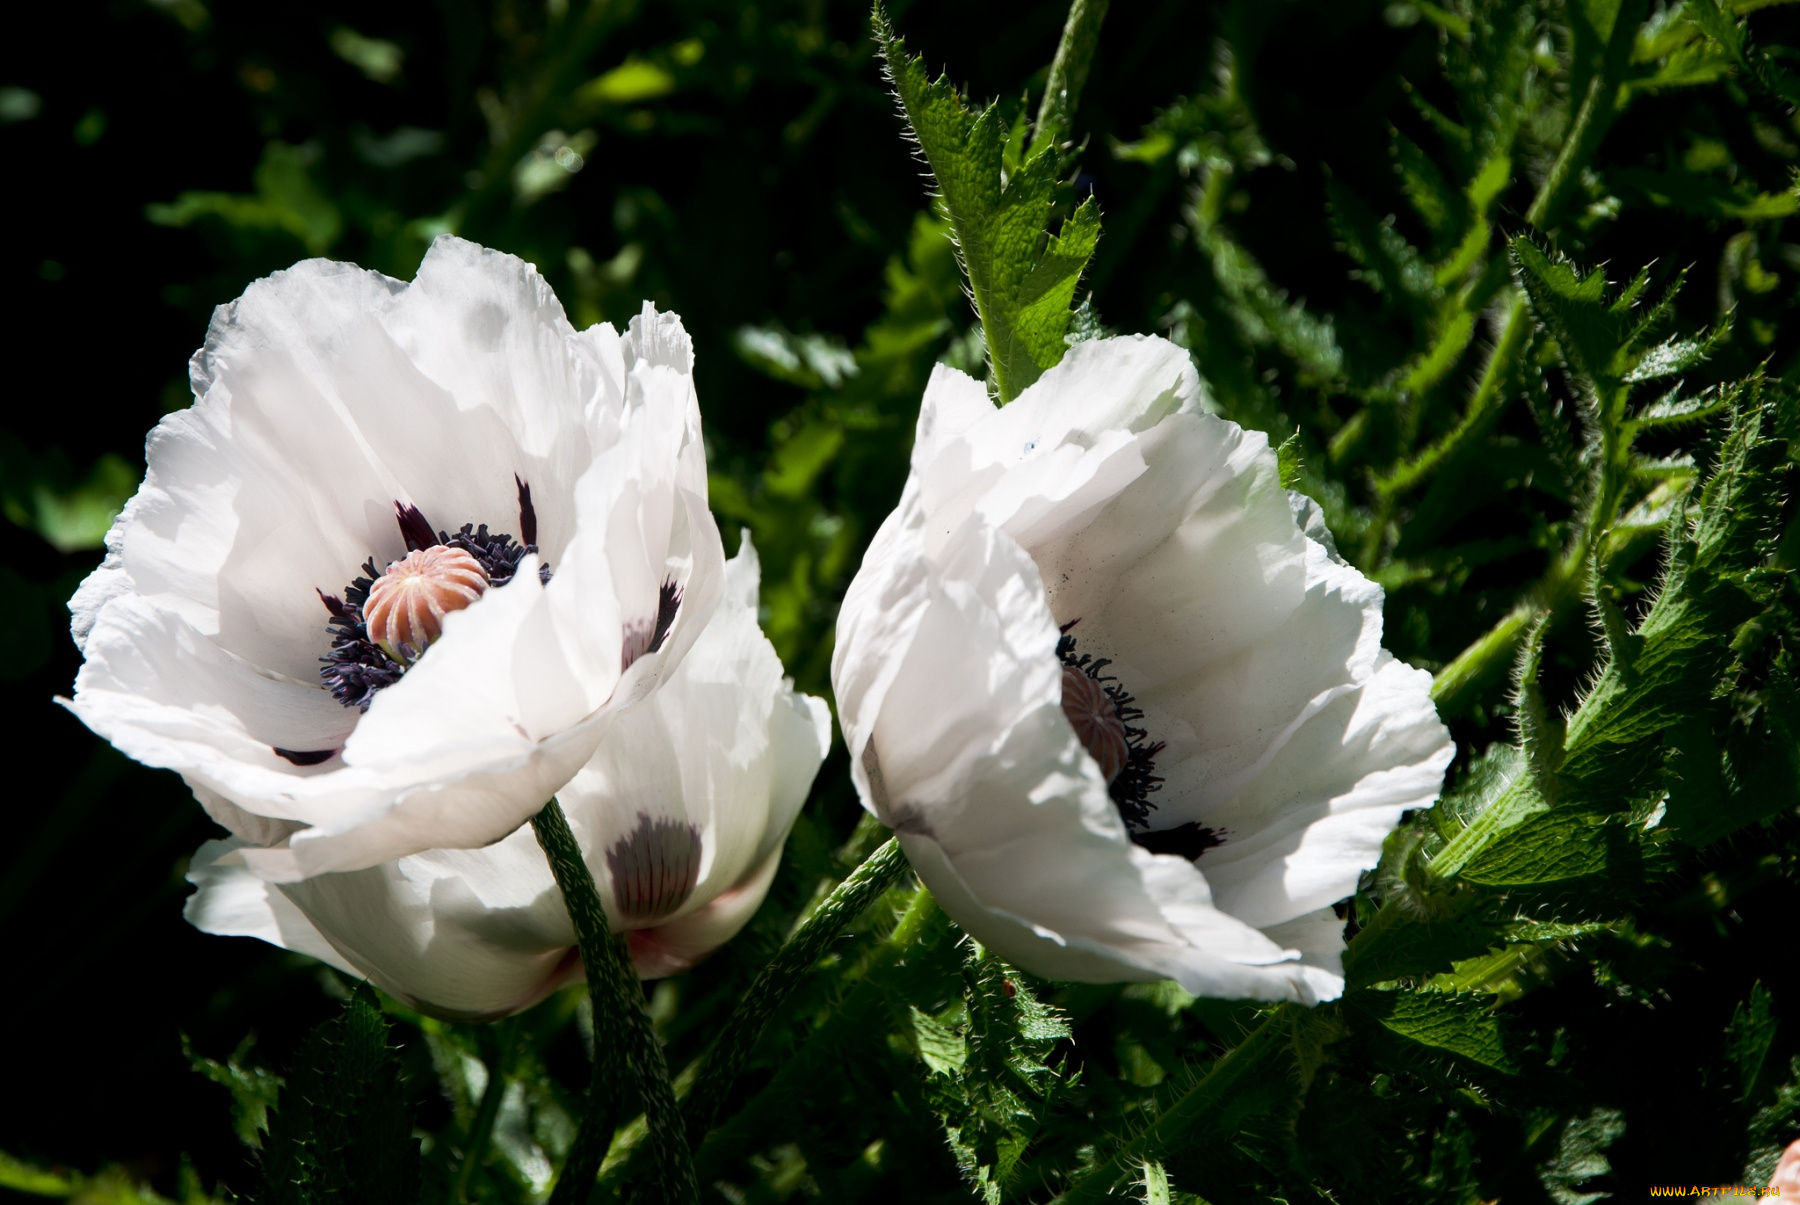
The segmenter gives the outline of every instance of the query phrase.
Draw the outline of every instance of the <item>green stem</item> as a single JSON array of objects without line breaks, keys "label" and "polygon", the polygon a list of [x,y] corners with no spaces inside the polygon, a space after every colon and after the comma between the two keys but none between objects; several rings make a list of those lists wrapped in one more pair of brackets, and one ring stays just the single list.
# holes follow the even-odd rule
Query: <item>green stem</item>
[{"label": "green stem", "polygon": [[1045,92],[1037,114],[1033,141],[1034,147],[1063,138],[1067,134],[1096,49],[1100,28],[1110,0],[1073,0],[1048,75]]},{"label": "green stem", "polygon": [[1244,1041],[1217,1061],[1207,1076],[1160,1114],[1157,1120],[1076,1181],[1057,1205],[1078,1205],[1115,1199],[1113,1191],[1150,1161],[1163,1162],[1168,1154],[1182,1146],[1216,1137],[1238,1112],[1232,1104],[1245,1105],[1260,1085],[1286,1081],[1281,1071],[1273,1065],[1286,1051],[1294,1006],[1285,1006],[1266,1016]]},{"label": "green stem", "polygon": [[817,962],[844,928],[890,887],[907,865],[896,838],[890,838],[829,895],[783,946],[755,980],[740,1003],[726,1019],[702,1065],[685,1107],[688,1141],[697,1144],[711,1126],[724,1099],[771,1016]]},{"label": "green stem", "polygon": [[664,1202],[686,1203],[698,1198],[691,1161],[675,1108],[662,1051],[644,1009],[642,990],[608,924],[598,889],[577,841],[557,800],[553,798],[532,821],[534,832],[547,857],[573,923],[586,973],[594,1017],[595,1045],[589,1099],[574,1142],[550,1200],[550,1205],[586,1205],[617,1122],[619,1100],[614,1085],[629,1076],[639,1090],[651,1132],[656,1188]]},{"label": "green stem", "polygon": [[1555,214],[1619,113],[1620,84],[1643,16],[1644,5],[1628,1],[1619,5],[1600,60],[1583,93],[1583,97],[1557,157],[1526,214],[1526,221],[1542,232],[1554,225]]},{"label": "green stem", "polygon": [[1590,129],[1603,104],[1603,96],[1609,83],[1603,71],[1590,79],[1588,88],[1558,155],[1525,216],[1528,223],[1541,230],[1545,228],[1546,219],[1560,201],[1581,159],[1585,158],[1585,147]]},{"label": "green stem", "polygon": [[494,1055],[487,1065],[488,1079],[464,1145],[462,1160],[447,1200],[454,1205],[459,1205],[468,1199],[468,1188],[475,1169],[482,1163],[505,1092],[516,1042],[516,1018],[509,1018],[496,1024],[491,1030],[495,1044]]},{"label": "green stem", "polygon": [[706,1183],[728,1175],[766,1140],[770,1129],[792,1114],[794,1099],[813,1091],[822,1078],[839,1074],[847,1050],[885,1032],[886,1014],[892,999],[918,999],[919,980],[940,973],[929,957],[910,957],[918,952],[934,952],[951,929],[930,891],[920,888],[887,940],[869,954],[860,970],[862,981],[849,991],[833,1014],[796,1049],[751,1100],[711,1133],[696,1154],[696,1162]]},{"label": "green stem", "polygon": [[1391,498],[1411,490],[1442,467],[1449,459],[1487,431],[1499,416],[1506,400],[1504,385],[1511,362],[1525,346],[1531,327],[1522,293],[1515,293],[1507,308],[1502,329],[1464,416],[1458,426],[1420,454],[1377,481],[1377,490],[1385,498]]}]

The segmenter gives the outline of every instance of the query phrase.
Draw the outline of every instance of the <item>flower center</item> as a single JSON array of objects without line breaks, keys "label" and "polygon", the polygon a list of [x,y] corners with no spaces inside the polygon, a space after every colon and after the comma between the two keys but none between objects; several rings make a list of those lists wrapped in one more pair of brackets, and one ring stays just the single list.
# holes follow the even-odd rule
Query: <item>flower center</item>
[{"label": "flower center", "polygon": [[[487,588],[511,581],[525,555],[536,552],[536,517],[528,485],[517,478],[521,543],[509,534],[489,531],[487,525],[466,524],[456,533],[434,529],[418,507],[396,502],[394,513],[409,555],[381,570],[371,556],[341,597],[319,593],[330,616],[331,652],[321,660],[321,684],[344,706],[366,711],[378,691],[396,682],[442,632],[443,617],[474,602]],[[331,753],[276,751],[300,766],[324,761]],[[540,580],[547,584],[552,577],[549,566],[540,566]]]},{"label": "flower center", "polygon": [[1107,695],[1101,683],[1073,665],[1064,665],[1061,707],[1086,750],[1094,757],[1109,785],[1116,780],[1126,764],[1130,753],[1126,729],[1115,704]]},{"label": "flower center", "polygon": [[429,644],[441,635],[443,621],[448,614],[466,607],[482,595],[490,584],[486,573],[472,555],[458,548],[439,545],[409,553],[406,557],[389,565],[385,573],[372,584],[363,612],[368,638],[381,647],[393,660],[410,664],[418,659]]},{"label": "flower center", "polygon": [[1163,779],[1155,774],[1155,758],[1165,747],[1164,741],[1150,742],[1146,731],[1135,724],[1144,714],[1116,678],[1103,672],[1111,661],[1076,652],[1076,638],[1069,633],[1078,620],[1063,626],[1056,653],[1063,667],[1062,708],[1083,747],[1093,757],[1108,782],[1109,794],[1133,842],[1155,853],[1172,853],[1192,860],[1224,842],[1223,834],[1192,821],[1164,830],[1150,830],[1150,814],[1157,806],[1149,797],[1161,789]]}]

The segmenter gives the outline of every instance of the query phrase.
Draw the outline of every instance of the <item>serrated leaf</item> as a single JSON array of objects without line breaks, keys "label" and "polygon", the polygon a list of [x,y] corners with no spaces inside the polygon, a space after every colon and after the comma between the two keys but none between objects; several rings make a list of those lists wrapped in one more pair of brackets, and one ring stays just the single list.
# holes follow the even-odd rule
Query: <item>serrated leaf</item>
[{"label": "serrated leaf", "polygon": [[1353,1015],[1372,1021],[1390,1033],[1424,1047],[1453,1054],[1477,1064],[1509,1074],[1516,1074],[1521,1068],[1509,1049],[1498,1016],[1491,1010],[1492,998],[1486,994],[1396,990],[1363,990],[1345,1000]]},{"label": "serrated leaf", "polygon": [[1506,831],[1503,838],[1491,843],[1460,869],[1459,879],[1488,887],[1514,887],[1559,882],[1603,873],[1622,836],[1616,826],[1588,814],[1556,810],[1535,815]]},{"label": "serrated leaf", "polygon": [[1633,419],[1638,425],[1649,427],[1673,427],[1704,421],[1724,411],[1728,404],[1722,393],[1711,391],[1692,397],[1682,397],[1677,389],[1643,406]]},{"label": "serrated leaf", "polygon": [[[1005,124],[996,104],[972,110],[944,75],[932,81],[921,59],[907,55],[904,41],[894,36],[877,10],[877,36],[883,47],[889,80],[933,176],[951,223],[985,334],[995,383],[1004,404],[1062,358],[1076,284],[1097,244],[1100,228],[1098,205],[1090,196],[1051,234],[1045,232],[1055,205],[1059,160],[1053,146],[1026,149],[1022,123]],[[1016,169],[1008,171],[1008,147],[1015,158]]]},{"label": "serrated leaf", "polygon": [[1439,973],[1459,961],[1480,956],[1501,940],[1499,927],[1466,913],[1437,918],[1412,916],[1400,904],[1389,904],[1349,943],[1344,960],[1346,983],[1352,988]]},{"label": "serrated leaf", "polygon": [[387,1044],[388,1026],[370,986],[360,983],[342,1014],[321,1024],[307,1037],[271,1114],[262,1159],[263,1185],[258,1205],[392,1205],[417,1201],[420,1189],[420,1159],[394,1053]]},{"label": "serrated leaf", "polygon": [[1771,1010],[1771,992],[1759,981],[1753,985],[1749,996],[1737,1006],[1726,1032],[1726,1056],[1733,1064],[1742,1102],[1753,1103],[1769,1086],[1766,1075],[1768,1058],[1780,1023]]},{"label": "serrated leaf", "polygon": [[1622,326],[1607,299],[1607,283],[1603,270],[1595,269],[1584,276],[1567,259],[1553,259],[1528,239],[1519,236],[1511,244],[1515,266],[1538,321],[1549,330],[1572,368],[1601,390],[1618,379],[1618,358],[1624,343]]},{"label": "serrated leaf", "polygon": [[950,1027],[925,1014],[915,1006],[909,1006],[915,1044],[922,1059],[933,1073],[951,1075],[961,1071],[967,1059],[967,1050],[962,1036]]},{"label": "serrated leaf", "polygon": [[1722,323],[1705,336],[1697,339],[1672,338],[1642,353],[1624,377],[1625,383],[1635,383],[1684,373],[1706,362],[1729,333],[1729,324]]},{"label": "serrated leaf", "polygon": [[916,1047],[934,1073],[926,1093],[941,1121],[950,1150],[966,1180],[988,1203],[999,1202],[1028,1143],[1048,1111],[1057,1074],[1042,1061],[1051,1047],[1071,1034],[1067,1021],[1060,1013],[1038,1001],[1018,973],[969,942],[964,949],[963,967],[965,1023],[961,1033],[911,1007],[910,1011]]},{"label": "serrated leaf", "polygon": [[184,1034],[182,1041],[183,1051],[194,1071],[226,1089],[231,1094],[234,1129],[241,1143],[254,1149],[261,1145],[261,1132],[265,1129],[268,1110],[276,1101],[283,1080],[265,1068],[247,1065],[247,1056],[254,1042],[254,1035],[247,1035],[223,1064],[193,1051]]}]

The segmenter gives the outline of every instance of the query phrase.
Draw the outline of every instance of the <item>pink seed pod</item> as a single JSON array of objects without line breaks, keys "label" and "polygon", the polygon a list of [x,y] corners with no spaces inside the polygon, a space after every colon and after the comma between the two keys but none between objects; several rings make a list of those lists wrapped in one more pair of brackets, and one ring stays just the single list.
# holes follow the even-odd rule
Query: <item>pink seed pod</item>
[{"label": "pink seed pod", "polygon": [[1129,755],[1126,730],[1113,702],[1106,694],[1101,684],[1075,666],[1064,666],[1061,707],[1085,749],[1094,757],[1109,785],[1126,766]]},{"label": "pink seed pod", "polygon": [[411,552],[404,558],[389,565],[385,573],[373,583],[362,611],[370,638],[403,665],[417,660],[427,646],[441,635],[444,617],[473,603],[488,587],[487,575],[473,556],[463,550],[440,545]]}]

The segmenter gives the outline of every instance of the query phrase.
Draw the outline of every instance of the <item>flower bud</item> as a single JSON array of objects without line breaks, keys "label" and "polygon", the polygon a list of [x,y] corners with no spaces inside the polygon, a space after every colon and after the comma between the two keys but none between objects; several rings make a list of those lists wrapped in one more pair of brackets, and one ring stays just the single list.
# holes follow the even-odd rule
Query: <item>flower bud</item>
[{"label": "flower bud", "polygon": [[467,551],[440,545],[412,552],[392,564],[372,586],[362,612],[370,638],[399,663],[414,662],[431,642],[441,635],[444,616],[471,604],[485,592],[489,580],[479,563]]}]

